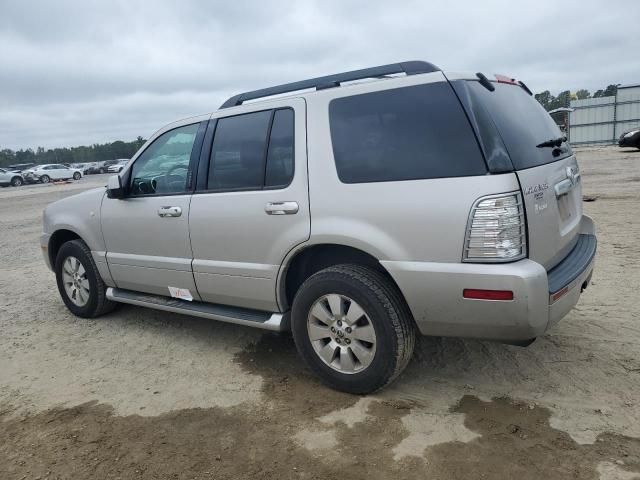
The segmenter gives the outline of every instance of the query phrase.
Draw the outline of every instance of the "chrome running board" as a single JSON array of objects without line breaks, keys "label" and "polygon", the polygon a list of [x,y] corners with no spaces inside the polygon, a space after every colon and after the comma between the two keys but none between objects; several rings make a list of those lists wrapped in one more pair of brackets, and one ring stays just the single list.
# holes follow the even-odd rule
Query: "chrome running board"
[{"label": "chrome running board", "polygon": [[176,313],[194,316],[273,331],[281,331],[288,330],[288,313],[275,313],[237,307],[213,304],[195,301],[191,302],[168,297],[137,292],[109,287],[106,292],[106,297],[111,301],[156,309]]}]

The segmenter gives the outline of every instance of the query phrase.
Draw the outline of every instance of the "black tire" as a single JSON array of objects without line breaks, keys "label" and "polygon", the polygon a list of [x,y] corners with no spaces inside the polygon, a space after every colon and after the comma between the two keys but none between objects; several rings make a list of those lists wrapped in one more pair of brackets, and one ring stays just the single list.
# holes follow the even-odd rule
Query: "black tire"
[{"label": "black tire", "polygon": [[[293,335],[298,351],[307,364],[321,379],[327,385],[338,390],[355,394],[367,394],[380,389],[392,382],[406,367],[412,355],[415,343],[415,329],[413,319],[406,303],[395,285],[381,273],[373,269],[357,265],[338,265],[320,271],[308,278],[299,289],[293,301],[291,326]],[[315,351],[309,338],[307,323],[310,310],[315,302],[322,297],[333,293],[349,297],[359,304],[366,314],[375,330],[376,338],[375,353],[372,361],[365,369],[354,373],[342,373],[328,366]]]},{"label": "black tire", "polygon": [[106,170],[104,168],[100,168],[99,171],[100,174],[102,174],[106,173]]},{"label": "black tire", "polygon": [[[117,305],[116,303],[111,301],[106,298],[106,291],[107,287],[100,276],[90,251],[86,244],[81,240],[72,240],[63,244],[58,252],[55,263],[55,271],[58,289],[61,296],[66,306],[74,315],[85,318],[94,318],[109,312],[113,310]],[[63,284],[62,273],[64,261],[71,256],[77,258],[84,268],[89,285],[89,298],[86,304],[82,306],[78,306],[73,302],[67,293]]]},{"label": "black tire", "polygon": [[16,187],[22,186],[24,182],[22,178],[18,176],[15,177],[11,179],[11,186]]},{"label": "black tire", "polygon": [[47,175],[42,175],[40,178],[40,182],[44,184],[45,184],[50,182],[50,177]]},{"label": "black tire", "polygon": [[77,181],[78,180],[80,180],[81,176],[82,175],[78,172],[75,172],[73,175],[73,179]]}]

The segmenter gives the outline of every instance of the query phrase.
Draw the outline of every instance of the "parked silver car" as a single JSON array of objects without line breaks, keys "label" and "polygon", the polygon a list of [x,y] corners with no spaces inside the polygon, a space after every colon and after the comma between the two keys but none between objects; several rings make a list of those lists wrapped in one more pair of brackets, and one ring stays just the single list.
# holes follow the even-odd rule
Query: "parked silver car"
[{"label": "parked silver car", "polygon": [[508,77],[446,73],[428,62],[406,62],[307,80],[237,95],[213,113],[172,123],[154,134],[119,175],[110,178],[107,186],[58,201],[46,207],[41,243],[46,263],[55,271],[60,295],[71,312],[85,318],[107,313],[119,302],[272,330],[291,330],[301,357],[329,386],[356,394],[374,391],[393,381],[411,359],[416,334],[473,337],[527,345],[571,311],[591,279],[597,243],[593,221],[582,213],[581,180],[576,157],[555,124],[524,84]]},{"label": "parked silver car", "polygon": [[15,170],[8,170],[0,167],[0,186],[6,187],[7,186],[19,186],[23,185],[24,181],[22,175],[19,171]]}]

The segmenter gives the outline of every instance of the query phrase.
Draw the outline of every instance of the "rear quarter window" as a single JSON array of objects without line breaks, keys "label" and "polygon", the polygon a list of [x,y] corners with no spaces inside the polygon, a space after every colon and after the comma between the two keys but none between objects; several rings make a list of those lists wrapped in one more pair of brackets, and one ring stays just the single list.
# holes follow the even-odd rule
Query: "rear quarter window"
[{"label": "rear quarter window", "polygon": [[363,183],[483,175],[487,173],[486,166],[472,129],[458,100],[447,82],[438,82],[346,97],[332,100],[329,107],[331,137],[336,167],[339,178],[343,183]]}]

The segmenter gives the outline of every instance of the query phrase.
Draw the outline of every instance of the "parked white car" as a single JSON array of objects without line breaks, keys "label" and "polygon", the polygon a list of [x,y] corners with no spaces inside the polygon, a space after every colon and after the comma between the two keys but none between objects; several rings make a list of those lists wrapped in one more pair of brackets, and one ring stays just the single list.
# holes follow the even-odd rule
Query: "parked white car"
[{"label": "parked white car", "polygon": [[70,179],[79,180],[82,176],[82,172],[80,169],[72,168],[59,164],[51,164],[47,165],[39,165],[23,172],[24,179],[30,183],[35,183],[39,182],[44,183],[48,183],[53,180],[66,180]]},{"label": "parked white car", "polygon": [[24,183],[24,179],[19,171],[11,170],[0,168],[0,186],[20,186]]},{"label": "parked white car", "polygon": [[107,168],[107,173],[117,173],[121,172],[128,163],[130,159],[121,159],[115,164],[109,165]]}]

